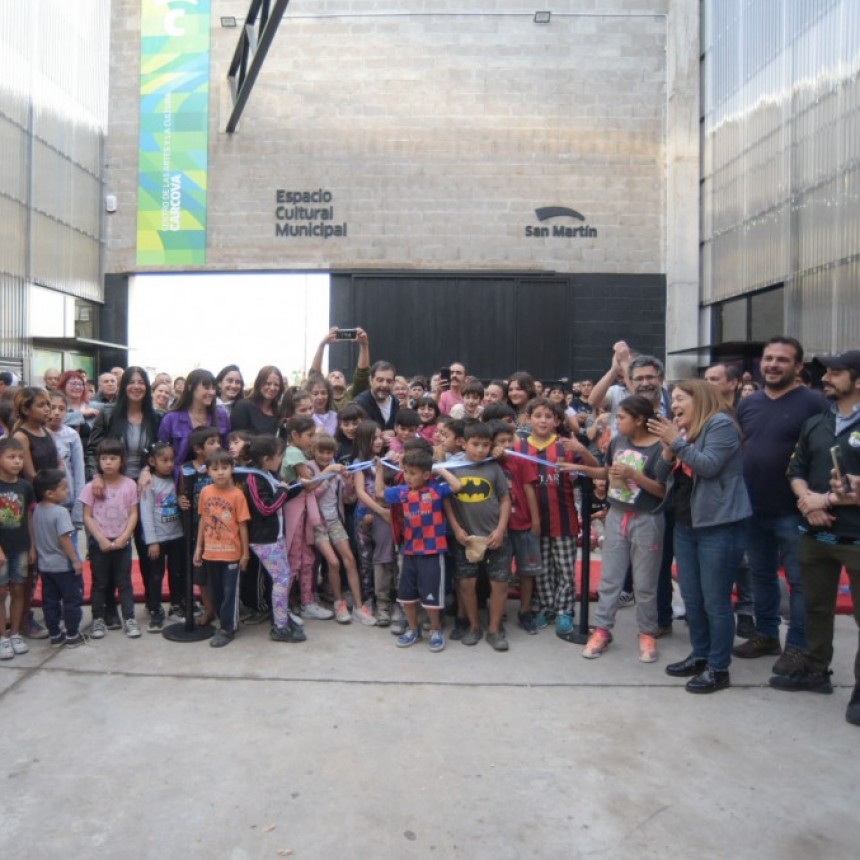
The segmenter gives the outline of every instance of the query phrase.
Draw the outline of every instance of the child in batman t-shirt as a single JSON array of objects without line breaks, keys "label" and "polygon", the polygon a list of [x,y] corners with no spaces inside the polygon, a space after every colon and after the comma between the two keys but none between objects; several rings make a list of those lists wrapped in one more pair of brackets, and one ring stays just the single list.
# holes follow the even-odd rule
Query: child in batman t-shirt
[{"label": "child in batman t-shirt", "polygon": [[511,503],[506,476],[498,463],[489,459],[492,432],[486,423],[470,422],[463,430],[463,447],[467,465],[457,468],[457,474],[461,487],[457,493],[443,502],[455,537],[456,581],[460,615],[465,615],[469,626],[460,639],[466,645],[475,645],[483,636],[478,619],[476,584],[479,568],[485,568],[491,587],[487,641],[496,651],[507,651],[508,645],[501,626],[511,571],[511,547],[507,532]]}]

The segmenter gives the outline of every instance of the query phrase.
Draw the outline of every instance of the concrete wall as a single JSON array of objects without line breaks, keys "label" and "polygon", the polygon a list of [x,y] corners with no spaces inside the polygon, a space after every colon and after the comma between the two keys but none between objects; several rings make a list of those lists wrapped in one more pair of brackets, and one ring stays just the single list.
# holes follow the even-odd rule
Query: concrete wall
[{"label": "concrete wall", "polygon": [[[213,0],[212,18],[207,267],[211,269],[479,269],[650,274],[667,272],[667,256],[682,273],[669,284],[695,289],[691,267],[667,252],[667,168],[688,160],[698,118],[692,100],[698,63],[683,64],[673,87],[688,99],[674,111],[685,132],[680,149],[667,144],[667,14],[670,0],[557,0],[549,25],[534,24],[534,2],[470,0],[292,0],[236,134],[223,133],[230,107],[225,75],[240,31],[220,28],[219,15],[245,15],[247,0]],[[107,151],[107,192],[117,194],[119,207],[108,223],[106,272],[135,271],[138,128],[139,0],[113,0],[110,121]],[[326,190],[332,194],[332,224],[347,224],[346,238],[276,237],[277,190]],[[584,215],[596,237],[527,237],[525,228],[540,226],[534,209],[551,205],[571,207]],[[698,39],[696,14],[687,10],[680,39]],[[580,227],[584,222],[561,217],[543,225]],[[690,219],[690,206],[674,211],[676,222]]]}]

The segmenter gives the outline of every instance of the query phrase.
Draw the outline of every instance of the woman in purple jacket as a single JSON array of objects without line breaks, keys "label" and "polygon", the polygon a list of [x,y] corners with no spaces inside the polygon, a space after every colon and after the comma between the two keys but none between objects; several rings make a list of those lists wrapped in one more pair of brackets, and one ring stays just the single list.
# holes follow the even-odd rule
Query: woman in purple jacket
[{"label": "woman in purple jacket", "polygon": [[159,440],[170,443],[175,450],[175,475],[178,477],[182,464],[189,460],[188,439],[193,430],[203,427],[213,426],[218,429],[222,447],[227,448],[226,436],[230,431],[230,421],[226,409],[216,405],[216,384],[214,375],[209,370],[195,369],[187,377],[184,390],[171,411],[166,414],[162,421],[158,432]]}]

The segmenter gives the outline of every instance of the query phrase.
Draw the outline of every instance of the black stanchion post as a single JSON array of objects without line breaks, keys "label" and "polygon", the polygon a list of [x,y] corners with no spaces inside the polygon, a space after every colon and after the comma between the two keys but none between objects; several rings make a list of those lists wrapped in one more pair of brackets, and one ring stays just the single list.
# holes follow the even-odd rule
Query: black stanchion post
[{"label": "black stanchion post", "polygon": [[593,483],[590,477],[582,476],[580,480],[581,498],[581,512],[582,546],[578,629],[572,634],[570,641],[579,644],[586,644],[589,637],[589,612],[591,536],[590,530]]},{"label": "black stanchion post", "polygon": [[[162,635],[168,640],[178,642],[196,642],[211,638],[214,634],[214,627],[210,624],[199,626],[195,623],[194,610],[193,564],[194,547],[193,536],[193,501],[194,495],[193,488],[194,484],[193,480],[188,480],[183,468],[182,476],[183,486],[183,493],[190,503],[187,509],[183,510],[182,515],[184,535],[185,565],[185,617],[184,622],[173,624],[163,628]],[[185,489],[190,486],[190,492]]]}]

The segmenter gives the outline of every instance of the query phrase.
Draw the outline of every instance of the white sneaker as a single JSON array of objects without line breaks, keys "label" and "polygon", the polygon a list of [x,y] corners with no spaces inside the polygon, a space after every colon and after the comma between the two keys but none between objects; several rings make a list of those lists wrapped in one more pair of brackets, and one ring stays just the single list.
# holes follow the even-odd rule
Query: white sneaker
[{"label": "white sneaker", "polygon": [[0,640],[0,660],[14,659],[15,653],[11,642],[8,637],[2,637]]},{"label": "white sneaker", "polygon": [[353,610],[352,615],[353,619],[366,626],[377,626],[377,620],[370,609],[365,605],[363,605]]},{"label": "white sneaker", "polygon": [[337,622],[343,624],[350,624],[351,616],[345,600],[340,600],[335,603],[335,617]]},{"label": "white sneaker", "polygon": [[326,609],[314,602],[312,603],[302,605],[302,617],[317,620],[329,620],[334,617],[334,613],[331,611]]},{"label": "white sneaker", "polygon": [[134,618],[130,618],[125,621],[124,627],[127,638],[139,638],[141,635],[141,631],[137,622]]},{"label": "white sneaker", "polygon": [[30,650],[29,647],[20,634],[13,634],[10,638],[11,647],[16,655],[25,654]]},{"label": "white sneaker", "polygon": [[103,619],[94,619],[92,625],[90,633],[90,638],[95,639],[101,639],[105,637],[107,630],[106,625]]}]

